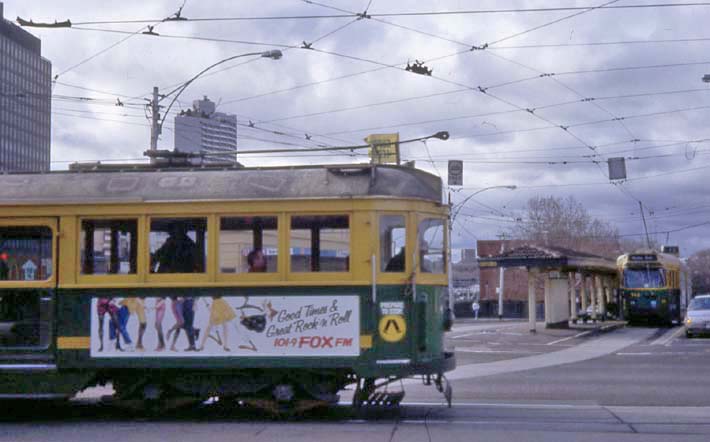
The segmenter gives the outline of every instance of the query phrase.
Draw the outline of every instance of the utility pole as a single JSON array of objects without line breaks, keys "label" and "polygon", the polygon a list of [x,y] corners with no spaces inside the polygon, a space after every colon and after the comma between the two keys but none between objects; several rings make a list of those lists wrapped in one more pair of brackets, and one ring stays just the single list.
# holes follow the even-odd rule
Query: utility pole
[{"label": "utility pole", "polygon": [[[159,135],[161,134],[160,115],[159,94],[159,90],[157,86],[153,88],[152,99],[149,104],[151,113],[151,130],[150,151],[156,151],[157,149]],[[150,159],[153,160],[153,157]]]},{"label": "utility pole", "polygon": [[639,199],[639,203],[641,214],[642,219],[645,233],[647,248],[650,249],[651,245],[648,231],[644,212],[643,204]]},{"label": "utility pole", "polygon": [[[499,271],[499,282],[498,305],[498,317],[500,321],[503,317],[503,299],[505,276],[505,268],[500,266]],[[498,236],[501,243],[500,254],[502,255],[505,250],[505,242],[506,234],[502,233]]]}]

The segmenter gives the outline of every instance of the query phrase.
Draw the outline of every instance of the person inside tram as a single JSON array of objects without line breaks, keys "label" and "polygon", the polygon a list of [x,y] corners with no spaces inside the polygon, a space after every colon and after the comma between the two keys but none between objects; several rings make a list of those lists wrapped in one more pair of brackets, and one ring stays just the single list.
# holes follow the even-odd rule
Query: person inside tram
[{"label": "person inside tram", "polygon": [[7,263],[8,256],[7,253],[3,252],[1,253],[0,254],[0,280],[8,280],[9,276],[9,267]]},{"label": "person inside tram", "polygon": [[402,247],[398,253],[390,258],[385,268],[385,272],[404,272],[405,268],[405,247]]},{"label": "person inside tram", "polygon": [[153,263],[158,265],[154,272],[161,273],[190,273],[199,272],[198,249],[196,243],[187,234],[188,227],[182,223],[171,224],[170,235],[160,248],[153,254]]},{"label": "person inside tram", "polygon": [[427,258],[429,251],[429,245],[427,241],[423,239],[420,239],[419,246],[419,252],[420,266],[421,272],[426,273],[433,273],[432,264]]},{"label": "person inside tram", "polygon": [[248,254],[247,258],[248,268],[248,272],[252,273],[259,272],[267,272],[267,262],[262,250],[257,248],[253,250]]}]

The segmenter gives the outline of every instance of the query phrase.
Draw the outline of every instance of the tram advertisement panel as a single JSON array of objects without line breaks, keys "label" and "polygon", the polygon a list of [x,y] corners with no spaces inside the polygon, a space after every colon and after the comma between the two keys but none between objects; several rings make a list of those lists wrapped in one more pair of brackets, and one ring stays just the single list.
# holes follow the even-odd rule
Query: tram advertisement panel
[{"label": "tram advertisement panel", "polygon": [[91,305],[91,357],[189,357],[272,356],[359,356],[359,296],[329,296],[255,297],[233,296],[188,297],[166,296],[145,298],[131,297],[93,298]]}]

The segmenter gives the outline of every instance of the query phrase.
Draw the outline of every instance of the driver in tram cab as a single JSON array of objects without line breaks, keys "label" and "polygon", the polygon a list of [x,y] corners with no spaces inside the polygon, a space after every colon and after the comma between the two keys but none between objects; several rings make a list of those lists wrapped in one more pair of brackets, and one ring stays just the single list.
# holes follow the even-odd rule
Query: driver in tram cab
[{"label": "driver in tram cab", "polygon": [[404,272],[405,268],[405,247],[402,247],[399,252],[395,255],[391,257],[386,266],[385,272]]},{"label": "driver in tram cab", "polygon": [[420,266],[421,272],[426,273],[432,273],[433,271],[431,263],[429,260],[425,259],[428,254],[429,250],[429,245],[427,241],[423,239],[420,239],[419,244],[419,254]]},{"label": "driver in tram cab", "polygon": [[182,223],[173,223],[170,228],[170,235],[162,246],[153,254],[153,266],[158,265],[151,270],[155,273],[192,273],[202,271],[198,267],[198,252],[196,243],[187,235],[187,226]]}]

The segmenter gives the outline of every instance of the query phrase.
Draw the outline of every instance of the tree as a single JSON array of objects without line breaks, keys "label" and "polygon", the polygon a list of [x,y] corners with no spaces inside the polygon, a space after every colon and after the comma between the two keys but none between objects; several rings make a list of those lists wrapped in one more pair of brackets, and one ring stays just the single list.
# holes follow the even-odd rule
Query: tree
[{"label": "tree", "polygon": [[580,202],[571,196],[564,199],[552,196],[547,197],[534,197],[528,200],[525,215],[512,232],[518,238],[531,241],[538,244],[561,247],[594,254],[611,258],[616,258],[621,252],[618,229],[609,223],[592,217]]},{"label": "tree", "polygon": [[695,253],[688,258],[687,262],[691,275],[692,284],[694,293],[698,294],[703,293],[710,293],[710,249],[705,249]]}]

